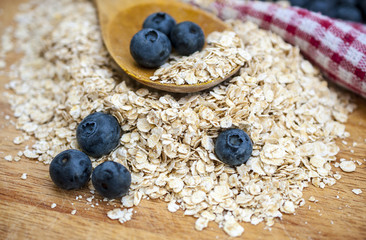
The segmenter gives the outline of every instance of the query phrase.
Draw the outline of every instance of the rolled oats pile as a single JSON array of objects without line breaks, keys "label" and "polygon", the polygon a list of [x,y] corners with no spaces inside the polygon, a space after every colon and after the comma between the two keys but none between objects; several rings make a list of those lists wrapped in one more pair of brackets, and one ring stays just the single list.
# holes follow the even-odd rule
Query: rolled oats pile
[{"label": "rolled oats pile", "polygon": [[224,31],[222,32],[214,32],[208,35],[206,40],[207,44],[203,50],[192,54],[188,56],[173,55],[169,62],[163,65],[155,71],[154,75],[150,77],[151,80],[163,83],[171,83],[179,85],[203,83],[219,78],[224,78],[229,74],[239,67],[244,65],[245,61],[250,61],[251,57],[243,48],[242,41],[235,32],[229,31]]},{"label": "rolled oats pile", "polygon": [[[187,215],[197,218],[196,229],[203,230],[213,220],[231,236],[239,236],[245,230],[239,222],[262,223],[272,227],[275,218],[280,218],[284,214],[293,214],[297,208],[305,204],[302,192],[309,183],[321,188],[335,183],[337,173],[332,170],[331,163],[335,161],[339,149],[335,143],[335,138],[348,136],[344,124],[353,108],[348,96],[328,87],[318,70],[302,57],[298,48],[288,44],[275,34],[260,29],[253,23],[234,20],[229,22],[241,39],[245,53],[245,64],[238,75],[214,88],[204,92],[177,96],[148,89],[133,82],[116,68],[103,45],[94,5],[86,0],[33,0],[29,3],[21,5],[21,12],[16,16],[17,26],[6,33],[12,36],[16,47],[25,54],[11,69],[7,97],[17,119],[16,127],[25,133],[13,140],[17,145],[31,136],[35,139],[34,145],[26,148],[23,152],[26,157],[49,163],[55,155],[64,150],[78,147],[75,137],[77,124],[85,117],[95,111],[109,112],[116,116],[124,131],[120,145],[108,156],[93,160],[94,167],[106,160],[112,160],[121,163],[131,171],[132,183],[129,195],[122,198],[123,207],[130,208],[138,205],[142,199],[163,199],[169,211],[174,212],[180,209]],[[229,167],[218,161],[214,153],[214,142],[219,133],[225,129],[234,127],[246,130],[253,142],[253,153],[247,164],[236,167]],[[122,222],[128,219],[125,212],[114,217],[123,216]]]}]

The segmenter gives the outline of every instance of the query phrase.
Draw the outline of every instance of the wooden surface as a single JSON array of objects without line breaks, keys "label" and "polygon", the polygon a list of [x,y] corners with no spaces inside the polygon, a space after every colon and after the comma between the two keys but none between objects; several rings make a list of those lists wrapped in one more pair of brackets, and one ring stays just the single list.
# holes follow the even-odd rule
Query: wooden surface
[{"label": "wooden surface", "polygon": [[[216,223],[210,223],[207,229],[201,232],[194,230],[195,218],[183,215],[182,210],[175,213],[168,213],[165,202],[143,200],[139,206],[134,208],[135,213],[132,220],[123,224],[107,219],[106,212],[114,207],[103,202],[93,208],[87,204],[86,198],[92,195],[86,190],[69,192],[60,190],[55,187],[48,176],[48,166],[41,163],[23,158],[20,162],[6,162],[3,157],[9,154],[14,155],[26,145],[14,146],[11,140],[20,134],[9,121],[5,119],[6,114],[12,117],[12,113],[2,93],[0,95],[0,239],[141,239],[232,239],[219,228]],[[320,201],[316,203],[307,201],[305,206],[297,210],[296,215],[284,215],[283,220],[277,220],[271,231],[265,230],[263,222],[256,226],[249,224],[242,224],[246,230],[240,239],[366,239],[366,163],[362,159],[366,158],[366,101],[358,98],[357,102],[359,107],[351,116],[347,124],[347,131],[351,132],[351,137],[347,139],[348,147],[338,143],[342,150],[337,157],[350,158],[361,160],[364,164],[358,167],[355,173],[342,173],[342,177],[334,186],[320,189],[311,186],[304,191],[304,197],[306,201],[311,195]],[[20,0],[0,0],[0,8],[4,9],[0,16],[0,36],[5,26],[10,24],[13,15]],[[4,85],[8,81],[6,77],[0,75],[0,93],[5,92]],[[351,190],[355,188],[360,188],[364,192],[360,195],[355,195]],[[13,63],[18,56],[9,53],[8,60]],[[25,181],[20,178],[23,173],[27,173],[28,177]],[[353,141],[359,142],[358,147],[350,147]],[[80,194],[84,197],[80,201],[74,198]],[[73,209],[78,210],[74,216],[70,214]],[[58,204],[55,208],[51,208],[52,203]],[[354,148],[354,153],[349,152]]]}]

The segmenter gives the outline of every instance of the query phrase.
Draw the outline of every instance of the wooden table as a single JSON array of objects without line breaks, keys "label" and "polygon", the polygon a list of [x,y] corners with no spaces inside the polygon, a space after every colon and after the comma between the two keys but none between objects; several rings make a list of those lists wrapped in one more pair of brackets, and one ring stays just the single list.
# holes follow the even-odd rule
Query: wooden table
[{"label": "wooden table", "polygon": [[[151,201],[143,200],[139,206],[134,208],[133,219],[123,224],[111,220],[106,216],[106,212],[114,207],[103,202],[93,208],[85,199],[92,195],[87,190],[67,192],[57,189],[48,176],[48,165],[24,158],[18,162],[9,162],[3,159],[8,154],[15,155],[19,150],[23,150],[25,144],[17,146],[12,143],[13,138],[20,134],[5,116],[13,116],[5,97],[1,93],[0,101],[0,239],[232,239],[214,223],[210,223],[206,230],[199,232],[194,229],[195,218],[183,216],[183,212],[172,213],[168,212],[166,203],[157,200]],[[241,238],[248,239],[366,239],[366,163],[362,160],[366,158],[366,100],[355,97],[359,108],[350,116],[346,129],[351,133],[351,137],[345,140],[349,143],[347,147],[338,141],[341,151],[337,158],[351,158],[361,160],[364,164],[358,167],[355,173],[342,173],[342,177],[334,186],[321,189],[311,186],[304,191],[304,197],[306,201],[311,195],[320,201],[315,203],[309,201],[293,215],[284,215],[283,220],[277,220],[271,231],[265,230],[263,222],[256,226],[249,224],[243,224],[245,231]],[[0,16],[0,36],[6,26],[12,24],[12,18],[20,2],[25,0],[0,0],[0,6],[3,10]],[[4,85],[9,81],[5,76],[0,76],[0,93],[5,91]],[[351,191],[355,188],[361,188],[364,193],[357,195]],[[17,55],[9,54],[8,61],[13,62],[17,59]],[[27,173],[27,180],[21,180],[22,173]],[[351,147],[354,140],[359,144],[355,147]],[[83,198],[76,201],[76,196],[81,194]],[[70,214],[73,209],[77,210],[75,215]],[[51,208],[52,203],[56,203],[56,208]],[[349,152],[354,148],[354,153]]]}]

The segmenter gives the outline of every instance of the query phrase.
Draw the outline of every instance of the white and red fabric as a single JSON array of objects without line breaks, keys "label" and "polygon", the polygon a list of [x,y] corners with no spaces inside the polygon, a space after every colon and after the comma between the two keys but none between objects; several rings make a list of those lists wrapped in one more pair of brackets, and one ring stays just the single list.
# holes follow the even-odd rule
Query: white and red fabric
[{"label": "white and red fabric", "polygon": [[362,24],[347,22],[330,18],[326,16],[297,7],[283,7],[278,4],[266,2],[259,2],[232,0],[217,0],[210,8],[221,18],[237,18],[254,22],[264,29],[270,30],[278,34],[285,40],[293,45],[297,45],[305,56],[322,70],[328,79],[366,98],[366,26]]}]

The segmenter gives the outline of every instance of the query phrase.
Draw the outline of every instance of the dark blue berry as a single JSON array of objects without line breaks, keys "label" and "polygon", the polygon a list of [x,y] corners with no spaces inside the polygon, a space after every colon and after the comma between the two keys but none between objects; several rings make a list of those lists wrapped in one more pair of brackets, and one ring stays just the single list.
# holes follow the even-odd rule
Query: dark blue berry
[{"label": "dark blue berry", "polygon": [[252,143],[250,138],[243,130],[239,129],[230,129],[220,133],[216,141],[215,146],[215,152],[219,160],[231,166],[237,166],[247,162],[251,155],[252,151]]},{"label": "dark blue berry", "polygon": [[359,5],[361,10],[366,11],[366,1],[362,0],[359,0],[358,2],[358,6]]},{"label": "dark blue berry", "polygon": [[91,114],[84,118],[78,126],[76,134],[78,144],[83,151],[90,156],[97,158],[108,154],[118,145],[121,134],[121,128],[116,118],[112,115],[99,112]]},{"label": "dark blue berry", "polygon": [[175,25],[171,32],[170,37],[173,46],[178,54],[186,56],[198,51],[202,50],[205,42],[205,37],[202,29],[198,25],[194,23],[189,21],[185,21]]},{"label": "dark blue berry", "polygon": [[353,5],[354,7],[357,3],[357,0],[339,0],[338,3],[339,4]]},{"label": "dark blue berry", "polygon": [[317,12],[330,17],[335,17],[336,11],[335,4],[333,0],[325,0],[321,1],[312,1],[307,5],[306,6],[308,9],[314,12]]},{"label": "dark blue berry", "polygon": [[360,0],[358,3],[359,8],[363,14],[363,22],[366,23],[366,1],[364,0]]},{"label": "dark blue berry", "polygon": [[131,175],[129,171],[122,165],[116,162],[111,161],[107,161],[95,167],[92,177],[92,183],[97,192],[104,197],[111,199],[121,197],[127,193],[131,184]]},{"label": "dark blue berry", "polygon": [[362,14],[359,9],[353,6],[349,5],[342,5],[337,8],[337,13],[336,17],[340,19],[357,22],[362,22]]},{"label": "dark blue berry", "polygon": [[309,0],[290,0],[291,5],[293,6],[304,7],[308,1]]},{"label": "dark blue berry", "polygon": [[143,24],[143,28],[150,28],[155,29],[163,33],[168,36],[169,36],[170,33],[173,27],[175,26],[176,22],[170,15],[164,12],[158,12],[150,15],[146,18]]},{"label": "dark blue berry", "polygon": [[84,153],[77,150],[71,149],[62,152],[57,155],[52,161],[50,165],[49,170],[50,176],[53,182],[59,187],[67,190],[78,189],[84,186],[88,181],[90,177],[92,170],[92,165],[91,161],[88,156]]},{"label": "dark blue berry", "polygon": [[138,64],[144,67],[151,68],[156,68],[160,66],[165,63],[168,59],[172,48],[171,43],[168,37],[163,33],[154,29],[150,28],[145,28],[140,31],[134,35],[130,43],[130,52],[132,56]]}]

